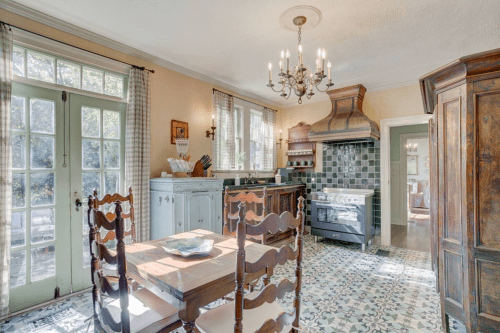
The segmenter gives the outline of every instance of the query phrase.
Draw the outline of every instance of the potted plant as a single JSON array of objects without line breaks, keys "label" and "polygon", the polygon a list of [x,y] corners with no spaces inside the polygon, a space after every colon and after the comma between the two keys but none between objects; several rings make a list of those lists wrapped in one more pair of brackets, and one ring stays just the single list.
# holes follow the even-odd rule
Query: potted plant
[{"label": "potted plant", "polygon": [[247,152],[238,152],[240,153],[236,153],[236,163],[241,171],[247,158],[246,153]]}]

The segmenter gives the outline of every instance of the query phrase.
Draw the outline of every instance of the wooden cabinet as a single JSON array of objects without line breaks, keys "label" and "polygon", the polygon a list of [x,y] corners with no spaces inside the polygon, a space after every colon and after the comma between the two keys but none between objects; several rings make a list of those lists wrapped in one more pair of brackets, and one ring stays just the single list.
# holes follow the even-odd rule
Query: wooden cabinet
[{"label": "wooden cabinet", "polygon": [[[302,195],[305,199],[305,185],[286,185],[278,187],[268,187],[267,190],[266,215],[272,213],[280,214],[286,211],[290,211],[295,217],[297,213],[298,198]],[[266,238],[266,244],[268,244],[279,241],[292,236],[292,230],[283,233],[279,232],[274,235],[268,235]],[[256,195],[260,197],[263,195],[263,188],[251,188],[245,189],[230,190],[229,193],[232,197],[243,191],[246,192],[255,192]],[[258,215],[262,215],[262,204],[249,203],[247,206],[247,210],[252,210]],[[238,211],[238,203],[232,203],[228,208],[231,215]]]},{"label": "wooden cabinet", "polygon": [[438,279],[444,328],[449,332],[449,315],[465,323],[468,332],[500,332],[500,134],[500,49],[462,58],[427,75],[420,80],[426,112],[435,114],[431,122],[431,181],[434,180],[431,191],[436,199],[431,208],[431,217],[435,232],[433,259],[438,265]]},{"label": "wooden cabinet", "polygon": [[178,178],[174,179],[164,178],[159,178],[150,180],[151,190],[151,201],[150,205],[151,223],[151,239],[158,239],[184,232],[197,229],[205,229],[222,234],[222,188],[223,180],[205,178]]},{"label": "wooden cabinet", "polygon": [[[308,135],[312,126],[300,121],[296,126],[288,129],[288,136],[287,145],[288,149],[286,153],[288,157],[288,161],[293,164],[286,167],[294,167],[303,172],[314,171],[316,151],[316,142],[310,141]],[[312,165],[309,164],[308,161],[312,161]],[[294,165],[296,161],[300,165]],[[305,161],[307,165],[303,165]]]}]

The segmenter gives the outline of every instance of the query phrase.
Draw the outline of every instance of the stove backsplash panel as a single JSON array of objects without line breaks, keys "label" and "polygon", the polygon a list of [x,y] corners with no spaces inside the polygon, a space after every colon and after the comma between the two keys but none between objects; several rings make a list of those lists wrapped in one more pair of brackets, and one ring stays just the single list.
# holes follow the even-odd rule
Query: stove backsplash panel
[{"label": "stove backsplash panel", "polygon": [[368,141],[366,142],[354,142],[323,144],[323,172],[299,172],[295,171],[289,175],[289,181],[301,181],[306,183],[307,194],[306,207],[307,220],[306,224],[310,226],[311,206],[311,192],[316,192],[321,191],[325,187],[341,188],[364,189],[373,189],[375,193],[373,203],[375,225],[378,235],[380,232],[381,219],[380,202],[380,141]]}]

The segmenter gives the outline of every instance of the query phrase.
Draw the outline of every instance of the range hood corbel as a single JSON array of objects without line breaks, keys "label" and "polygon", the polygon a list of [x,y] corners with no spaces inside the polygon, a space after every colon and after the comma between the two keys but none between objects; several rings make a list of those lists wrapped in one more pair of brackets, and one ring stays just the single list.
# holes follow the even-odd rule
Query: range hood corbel
[{"label": "range hood corbel", "polygon": [[363,114],[362,105],[366,88],[360,84],[329,91],[327,92],[332,102],[332,111],[327,117],[313,124],[309,133],[309,140],[312,141],[328,143],[329,142],[356,141],[365,140],[380,140],[379,125]]}]

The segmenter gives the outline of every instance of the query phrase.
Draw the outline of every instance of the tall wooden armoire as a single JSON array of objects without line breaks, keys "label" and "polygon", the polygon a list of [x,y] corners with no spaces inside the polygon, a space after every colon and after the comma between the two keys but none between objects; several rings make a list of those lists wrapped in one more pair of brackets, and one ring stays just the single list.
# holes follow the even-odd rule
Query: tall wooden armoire
[{"label": "tall wooden armoire", "polygon": [[500,49],[461,58],[428,74],[420,79],[425,111],[434,114],[431,124],[431,179],[436,181],[432,189],[435,198],[430,217],[436,225],[435,249],[433,259],[438,268],[438,287],[441,297],[444,331],[449,332],[448,320],[449,315],[463,322],[469,332],[500,332]]}]

